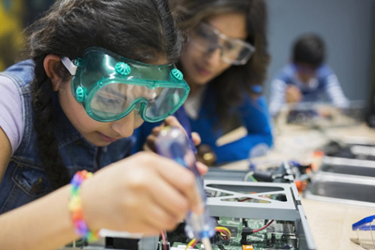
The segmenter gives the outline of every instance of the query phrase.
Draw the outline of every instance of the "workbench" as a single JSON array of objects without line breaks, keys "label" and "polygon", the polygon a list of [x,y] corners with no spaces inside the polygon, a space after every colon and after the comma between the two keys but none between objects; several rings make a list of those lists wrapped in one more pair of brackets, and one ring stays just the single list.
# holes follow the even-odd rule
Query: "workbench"
[{"label": "workbench", "polygon": [[[318,250],[363,250],[363,248],[351,242],[349,238],[357,236],[351,229],[352,224],[367,216],[375,214],[374,208],[310,200],[302,198],[302,204],[305,210],[307,217]],[[275,133],[274,148],[265,156],[254,159],[254,162],[291,160],[302,160],[309,161],[313,151],[320,148],[330,140],[340,139],[341,140],[355,140],[359,138],[366,138],[370,141],[375,142],[375,129],[368,128],[364,123],[358,126],[346,127],[330,128],[322,130],[304,129],[300,127],[292,126],[286,126],[283,128],[278,128]],[[249,160],[240,161],[222,165],[221,168],[229,170],[249,170]],[[230,136],[237,137],[234,131]]]}]

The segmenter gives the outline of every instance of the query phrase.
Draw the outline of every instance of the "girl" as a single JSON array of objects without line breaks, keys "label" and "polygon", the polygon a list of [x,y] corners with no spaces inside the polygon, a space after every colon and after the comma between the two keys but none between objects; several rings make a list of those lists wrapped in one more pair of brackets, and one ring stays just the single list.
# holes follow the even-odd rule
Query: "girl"
[{"label": "girl", "polygon": [[[184,106],[193,130],[199,133],[203,144],[209,145],[216,154],[216,164],[231,161],[245,159],[256,145],[266,144],[269,148],[272,144],[272,137],[270,120],[266,101],[262,94],[262,85],[265,79],[269,57],[266,50],[267,43],[265,26],[266,18],[265,4],[263,0],[171,0],[180,16],[179,26],[188,32],[189,44],[182,54],[179,65],[191,89],[189,96]],[[241,138],[231,143],[221,146],[218,139],[238,126],[246,127],[246,134]],[[139,132],[142,140],[137,141],[138,150],[154,125],[145,123]],[[148,141],[153,141],[151,136]]]},{"label": "girl", "polygon": [[[42,19],[33,24],[27,31],[28,36],[26,56],[33,59],[15,64],[0,75],[0,91],[2,96],[0,103],[0,213],[5,213],[0,216],[0,249],[55,249],[79,237],[95,238],[93,233],[102,228],[148,234],[158,234],[160,230],[171,229],[183,219],[189,208],[199,212],[203,209],[195,189],[193,174],[172,162],[150,153],[142,153],[125,159],[134,142],[132,132],[145,121],[161,121],[180,107],[187,96],[188,88],[179,71],[170,63],[176,60],[180,53],[182,40],[171,15],[166,0],[97,0],[83,1],[58,0]],[[88,181],[82,181],[90,176],[84,172],[75,175],[71,186],[66,185],[79,170],[101,171]],[[178,126],[176,119],[167,118],[167,124]],[[174,177],[184,175],[183,181]],[[102,170],[107,164],[112,166]]]}]

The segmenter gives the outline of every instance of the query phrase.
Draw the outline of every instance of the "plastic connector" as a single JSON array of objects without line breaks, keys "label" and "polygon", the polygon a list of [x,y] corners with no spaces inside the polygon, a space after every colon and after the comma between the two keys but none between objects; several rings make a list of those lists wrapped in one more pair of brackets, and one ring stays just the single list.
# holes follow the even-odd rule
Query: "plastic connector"
[{"label": "plastic connector", "polygon": [[241,241],[241,245],[247,245],[247,236],[248,236],[254,233],[253,230],[253,229],[246,227],[245,226],[242,230],[242,234],[241,234],[242,236]]}]

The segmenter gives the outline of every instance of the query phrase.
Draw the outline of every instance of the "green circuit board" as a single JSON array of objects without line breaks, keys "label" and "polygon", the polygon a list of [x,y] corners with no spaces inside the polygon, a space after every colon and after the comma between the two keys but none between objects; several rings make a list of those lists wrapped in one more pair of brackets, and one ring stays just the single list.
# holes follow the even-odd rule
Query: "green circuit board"
[{"label": "green circuit board", "polygon": [[[275,221],[267,228],[259,232],[244,236],[242,233],[244,228],[258,229],[263,227],[270,221],[264,220],[231,218],[225,217],[219,217],[216,221],[218,227],[224,227],[231,231],[231,235],[230,239],[222,240],[218,237],[211,239],[212,247],[213,250],[242,250],[244,245],[249,247],[246,249],[251,249],[250,245],[255,250],[277,250],[281,249],[298,250],[298,239],[295,233],[294,222],[279,221]],[[173,232],[168,234],[168,238],[171,243],[171,247],[170,250],[184,250],[190,241],[184,234],[184,232],[180,230],[179,232]],[[193,249],[204,250],[204,247],[201,243],[197,243]],[[160,250],[163,250],[160,243]]]}]

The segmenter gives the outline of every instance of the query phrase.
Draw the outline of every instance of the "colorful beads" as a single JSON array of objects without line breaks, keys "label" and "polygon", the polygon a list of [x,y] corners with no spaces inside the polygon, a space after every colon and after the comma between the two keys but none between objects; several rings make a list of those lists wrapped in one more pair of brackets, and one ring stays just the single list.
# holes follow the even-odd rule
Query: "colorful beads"
[{"label": "colorful beads", "polygon": [[79,188],[83,181],[93,176],[93,174],[83,170],[84,171],[77,172],[74,176],[71,181],[71,187],[70,200],[68,206],[75,229],[76,234],[90,242],[97,240],[99,237],[98,232],[94,233],[90,231],[85,222],[83,218],[82,203],[81,198],[79,195]]}]

